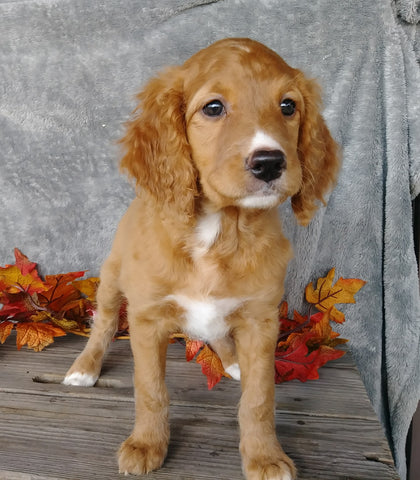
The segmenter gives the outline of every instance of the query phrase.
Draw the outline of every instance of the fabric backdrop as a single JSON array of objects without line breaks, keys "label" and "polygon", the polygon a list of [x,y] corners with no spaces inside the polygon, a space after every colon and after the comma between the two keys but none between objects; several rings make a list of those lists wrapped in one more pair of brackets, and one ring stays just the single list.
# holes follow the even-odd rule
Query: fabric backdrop
[{"label": "fabric backdrop", "polygon": [[362,278],[368,282],[357,296],[357,303],[344,309],[347,320],[340,332],[347,338],[373,404],[388,433],[401,476],[405,478],[404,448],[407,430],[419,396],[419,345],[420,319],[419,290],[412,236],[411,199],[420,192],[420,76],[417,62],[419,1],[354,0],[350,2],[331,0],[309,0],[294,2],[283,0],[0,0],[0,264],[12,263],[15,245],[40,266],[44,274],[86,269],[95,276],[110,247],[116,225],[134,194],[126,180],[118,174],[119,151],[115,143],[122,133],[122,125],[134,107],[134,94],[149,77],[165,65],[181,63],[197,50],[223,37],[246,36],[261,41],[278,52],[287,62],[319,80],[324,90],[325,117],[335,138],[342,145],[344,158],[340,179],[327,208],[321,210],[308,228],[298,227],[288,204],[281,208],[285,230],[294,244],[295,258],[289,267],[286,297],[292,307],[300,307],[305,284],[336,266],[337,276]]}]

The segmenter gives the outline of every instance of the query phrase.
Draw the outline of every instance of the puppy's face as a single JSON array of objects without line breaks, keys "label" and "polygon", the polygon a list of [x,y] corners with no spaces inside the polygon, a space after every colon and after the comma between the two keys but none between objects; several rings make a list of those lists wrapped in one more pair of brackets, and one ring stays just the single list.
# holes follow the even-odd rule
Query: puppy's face
[{"label": "puppy's face", "polygon": [[299,128],[304,111],[304,101],[296,81],[299,72],[291,68],[273,52],[257,44],[246,45],[238,44],[224,50],[215,48],[214,56],[207,50],[196,55],[185,64],[187,71],[184,84],[186,100],[185,118],[188,141],[191,147],[193,161],[199,173],[200,182],[205,196],[219,207],[234,205],[247,208],[270,208],[299,192],[302,182],[302,168],[298,153]]},{"label": "puppy's face", "polygon": [[231,206],[262,209],[273,207],[290,196],[293,209],[299,222],[304,226],[309,222],[323,197],[334,185],[339,165],[337,146],[331,136],[320,113],[320,98],[318,84],[305,78],[301,72],[288,66],[276,53],[263,45],[250,39],[224,39],[200,51],[179,67],[172,67],[150,81],[139,95],[139,106],[136,110],[136,116],[127,125],[127,133],[121,142],[126,149],[120,166],[161,205],[168,209],[184,223],[192,222],[199,202],[203,199],[212,202],[216,209]]}]

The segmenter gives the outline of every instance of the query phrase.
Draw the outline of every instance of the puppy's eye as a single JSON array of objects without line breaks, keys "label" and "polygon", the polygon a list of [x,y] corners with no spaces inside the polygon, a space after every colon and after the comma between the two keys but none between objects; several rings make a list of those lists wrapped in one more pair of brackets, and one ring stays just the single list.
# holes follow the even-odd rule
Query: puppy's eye
[{"label": "puppy's eye", "polygon": [[202,110],[205,115],[211,117],[217,117],[223,115],[225,112],[225,108],[222,102],[218,100],[212,100],[212,101],[205,105]]},{"label": "puppy's eye", "polygon": [[296,105],[295,101],[289,98],[287,98],[282,100],[280,104],[283,115],[287,116],[291,116],[295,113],[296,109]]}]

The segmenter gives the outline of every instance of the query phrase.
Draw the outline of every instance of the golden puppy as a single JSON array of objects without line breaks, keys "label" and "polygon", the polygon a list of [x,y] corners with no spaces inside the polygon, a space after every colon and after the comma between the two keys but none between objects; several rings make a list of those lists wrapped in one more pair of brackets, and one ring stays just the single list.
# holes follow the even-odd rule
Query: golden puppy
[{"label": "golden puppy", "polygon": [[289,197],[298,221],[304,225],[309,222],[323,196],[334,184],[338,167],[337,148],[320,114],[320,97],[317,85],[289,66],[273,51],[251,39],[231,39],[220,41],[197,53],[181,66],[170,68],[149,82],[139,96],[140,103],[122,141],[126,151],[120,166],[138,183],[138,194],[119,224],[112,250],[101,271],[101,280],[97,296],[98,310],[91,336],[84,350],[67,373],[64,384],[93,386],[99,376],[104,353],[116,329],[121,300],[126,299],[135,369],[136,416],[134,430],[119,450],[119,472],[142,474],[160,467],[164,461],[169,443],[168,394],[165,385],[165,359],[169,334],[184,331],[191,337],[209,342],[219,354],[227,371],[241,380],[242,394],[239,410],[240,444],[244,474],[248,480],[292,480],[296,474],[293,462],[285,455],[276,437],[274,419],[274,352],[278,333],[277,306],[283,295],[283,281],[292,250],[281,229],[277,206]]}]

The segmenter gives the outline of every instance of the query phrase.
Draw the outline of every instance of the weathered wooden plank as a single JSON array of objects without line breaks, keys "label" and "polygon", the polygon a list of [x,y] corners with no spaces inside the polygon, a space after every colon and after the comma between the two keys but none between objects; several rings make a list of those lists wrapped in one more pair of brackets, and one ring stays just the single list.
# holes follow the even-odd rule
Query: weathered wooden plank
[{"label": "weathered wooden plank", "polygon": [[[0,479],[15,480],[74,480],[119,478],[115,453],[120,443],[131,431],[133,419],[133,392],[131,386],[132,364],[127,341],[113,343],[105,365],[104,378],[114,385],[119,381],[120,388],[71,388],[60,384],[32,382],[34,376],[59,381],[84,343],[84,339],[67,337],[59,340],[41,354],[23,350],[17,353],[11,341],[0,347],[2,366],[0,370]],[[321,370],[321,380],[304,384],[292,382],[278,386],[276,390],[277,407],[276,420],[278,435],[286,451],[295,461],[299,469],[299,480],[393,480],[397,478],[382,430],[371,409],[359,377],[349,357]],[[175,345],[169,350],[167,380],[171,398],[171,441],[169,453],[163,469],[148,476],[152,480],[165,479],[200,480],[211,479],[242,479],[238,446],[238,428],[236,418],[236,406],[240,393],[239,383],[225,378],[212,392],[207,392],[204,379],[197,364],[188,364],[182,359],[183,349]]]},{"label": "weathered wooden plank", "polygon": [[[6,394],[0,394],[0,420],[1,436],[0,449],[2,469],[55,477],[62,479],[115,478],[117,474],[115,453],[120,443],[131,430],[133,414],[133,404],[117,404],[112,401],[40,396],[27,394],[17,394],[12,398]],[[378,424],[369,420],[354,419],[350,422],[344,422],[339,418],[314,417],[277,413],[277,424],[278,434],[286,450],[296,462],[299,468],[301,480],[350,478],[384,480],[397,478],[389,465],[366,459],[375,458],[389,460],[389,453]],[[238,449],[238,431],[235,409],[215,408],[210,410],[193,406],[171,406],[171,440],[170,453],[163,469],[147,478],[199,478],[242,479]]]},{"label": "weathered wooden plank", "polygon": [[32,474],[22,473],[3,470],[0,470],[0,480],[61,480],[56,477],[44,476],[40,476]]},{"label": "weathered wooden plank", "polygon": [[[324,368],[320,370],[321,381],[310,381],[304,384],[298,381],[285,383],[276,387],[276,409],[286,411],[308,413],[318,412],[319,414],[348,416],[377,419],[369,404],[364,387],[350,357],[345,357],[334,363],[334,368]],[[24,350],[16,351],[11,341],[1,347],[8,349],[7,361],[2,364],[2,379],[0,389],[11,391],[17,386],[20,391],[24,389],[49,394],[51,387],[48,383],[34,383],[33,378],[44,381],[60,382],[77,354],[83,349],[85,338],[70,336],[61,339],[44,351],[39,353]],[[167,383],[173,405],[184,402],[203,404],[210,406],[229,406],[238,404],[240,396],[240,387],[238,382],[224,378],[211,392],[207,391],[206,381],[198,364],[183,360],[183,346],[174,344],[169,346],[167,366]],[[132,376],[133,368],[131,354],[127,340],[113,342],[107,355],[99,384],[115,385],[115,388],[107,388],[95,387],[95,390],[57,385],[53,388],[64,395],[113,398],[119,401],[132,401]]]}]

